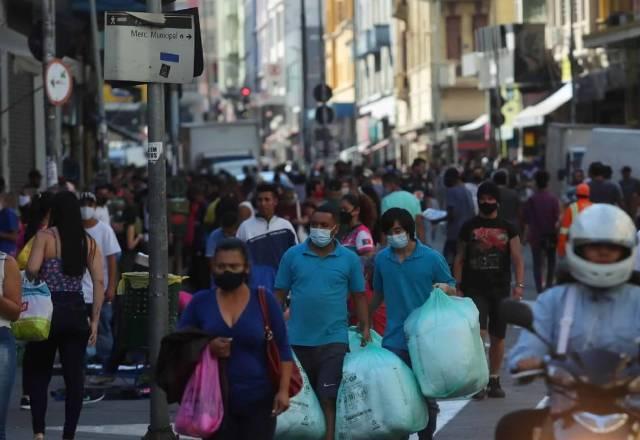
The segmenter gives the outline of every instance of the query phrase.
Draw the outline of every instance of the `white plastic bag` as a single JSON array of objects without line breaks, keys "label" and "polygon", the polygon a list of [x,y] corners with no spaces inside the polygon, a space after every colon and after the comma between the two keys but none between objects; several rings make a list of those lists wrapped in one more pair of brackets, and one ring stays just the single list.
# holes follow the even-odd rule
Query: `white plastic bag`
[{"label": "white plastic bag", "polygon": [[341,440],[383,440],[401,438],[425,428],[428,421],[428,415],[425,400],[421,394],[415,378],[409,367],[393,353],[383,348],[372,346],[368,346],[358,352],[347,354],[343,368],[343,377],[338,393],[336,427],[336,439]]},{"label": "white plastic bag", "polygon": [[489,374],[483,342],[480,335],[479,312],[471,299],[447,296],[441,289],[434,289],[426,303],[411,314],[405,323],[404,327],[413,369],[424,396],[432,398],[454,398],[472,396],[487,386]]},{"label": "white plastic bag", "polygon": [[308,378],[297,358],[294,356],[294,360],[300,370],[303,381],[303,387],[299,393],[290,400],[290,408],[279,416],[278,415],[275,436],[275,440],[320,440],[324,439],[326,432],[326,425],[323,411],[314,390],[311,386]]},{"label": "white plastic bag", "polygon": [[[364,348],[361,344],[362,340],[362,336],[357,327],[353,326],[349,328],[348,334],[349,342],[349,347],[350,353],[354,353],[359,351]],[[374,330],[372,329],[370,331],[371,339],[373,339],[366,345],[370,344],[377,347],[382,347],[382,336]]]},{"label": "white plastic bag", "polygon": [[29,281],[23,272],[22,287],[22,309],[19,319],[11,324],[12,331],[18,340],[29,341],[42,341],[48,339],[53,311],[53,306],[51,298],[51,293],[46,283],[36,283]]}]

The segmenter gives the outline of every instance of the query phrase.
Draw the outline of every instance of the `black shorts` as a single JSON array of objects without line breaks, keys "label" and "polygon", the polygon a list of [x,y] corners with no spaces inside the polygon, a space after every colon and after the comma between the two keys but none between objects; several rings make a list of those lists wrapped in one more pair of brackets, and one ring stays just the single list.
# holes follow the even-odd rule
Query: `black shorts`
[{"label": "black shorts", "polygon": [[507,325],[506,321],[500,316],[500,307],[503,300],[509,296],[507,295],[493,295],[471,294],[466,294],[466,296],[472,299],[479,311],[480,327],[483,330],[488,330],[489,335],[499,339],[505,339],[506,335]]},{"label": "black shorts", "polygon": [[298,359],[309,379],[310,383],[320,400],[327,399],[336,399],[340,383],[342,379],[342,371],[344,359],[349,350],[348,344],[338,343],[334,343],[316,347],[296,346],[292,347]]}]

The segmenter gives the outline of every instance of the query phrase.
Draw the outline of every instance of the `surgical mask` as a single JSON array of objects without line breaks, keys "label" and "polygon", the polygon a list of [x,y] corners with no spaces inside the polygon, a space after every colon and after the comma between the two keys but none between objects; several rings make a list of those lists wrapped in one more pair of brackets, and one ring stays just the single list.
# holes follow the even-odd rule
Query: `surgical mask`
[{"label": "surgical mask", "polygon": [[350,187],[346,186],[345,186],[341,188],[341,191],[342,195],[346,195],[350,193]]},{"label": "surgical mask", "polygon": [[333,238],[331,234],[331,230],[329,229],[315,228],[311,228],[309,237],[312,242],[318,247],[323,248],[327,246],[332,242]]},{"label": "surgical mask", "polygon": [[496,203],[479,203],[478,206],[480,212],[485,215],[490,215],[494,213],[498,208],[498,204]]},{"label": "surgical mask", "polygon": [[31,197],[27,195],[20,195],[18,199],[18,203],[19,207],[24,207],[28,205],[31,201]]},{"label": "surgical mask", "polygon": [[407,247],[409,241],[407,233],[399,233],[401,234],[387,235],[387,240],[390,246],[395,249],[402,249]]},{"label": "surgical mask", "polygon": [[94,218],[95,216],[95,208],[91,207],[82,207],[80,208],[82,220],[89,220]]},{"label": "surgical mask", "polygon": [[245,282],[247,277],[246,273],[242,272],[235,272],[225,271],[221,274],[214,274],[214,281],[216,286],[225,291],[231,291],[236,289],[240,286]]}]

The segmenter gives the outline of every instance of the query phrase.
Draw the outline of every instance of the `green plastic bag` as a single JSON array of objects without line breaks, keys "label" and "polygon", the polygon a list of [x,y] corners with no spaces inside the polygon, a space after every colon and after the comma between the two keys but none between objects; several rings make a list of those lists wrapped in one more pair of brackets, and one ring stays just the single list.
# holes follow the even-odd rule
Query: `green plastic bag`
[{"label": "green plastic bag", "polygon": [[326,432],[326,425],[323,411],[314,390],[311,386],[308,378],[297,358],[294,353],[294,360],[300,370],[303,381],[303,387],[299,393],[290,400],[290,406],[288,410],[277,417],[275,440],[320,440],[324,439]]},{"label": "green plastic bag", "polygon": [[399,358],[388,350],[368,344],[363,350],[346,355],[343,370],[343,378],[338,392],[336,426],[336,439],[341,440],[384,440],[401,438],[425,428],[428,421],[428,415],[425,400],[421,394],[415,378],[410,368]]},{"label": "green plastic bag", "polygon": [[485,388],[489,379],[489,372],[483,342],[480,335],[479,312],[471,299],[447,296],[441,289],[434,289],[429,298],[424,305],[414,311],[407,319],[404,327],[413,369],[424,396],[432,398],[455,398],[471,396]]},{"label": "green plastic bag", "polygon": [[[349,348],[351,353],[357,352],[365,348],[361,346],[362,337],[357,327],[353,326],[350,327],[348,332],[349,344]],[[370,329],[371,340],[368,344],[378,347],[382,347],[382,336],[374,330]]]}]

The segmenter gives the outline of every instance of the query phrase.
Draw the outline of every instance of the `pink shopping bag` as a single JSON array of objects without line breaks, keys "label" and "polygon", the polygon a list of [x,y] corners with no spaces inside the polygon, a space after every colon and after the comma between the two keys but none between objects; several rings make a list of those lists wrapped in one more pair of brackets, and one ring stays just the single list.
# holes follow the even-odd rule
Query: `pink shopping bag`
[{"label": "pink shopping bag", "polygon": [[219,377],[219,371],[218,362],[207,347],[203,351],[201,359],[187,385],[176,417],[175,425],[176,431],[180,434],[201,438],[211,437],[221,425],[223,418],[223,403]]}]

